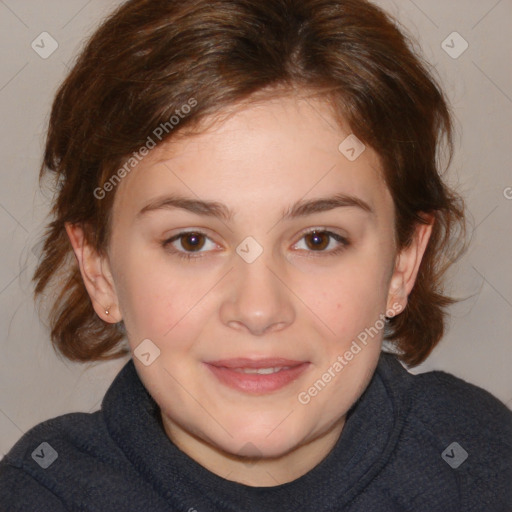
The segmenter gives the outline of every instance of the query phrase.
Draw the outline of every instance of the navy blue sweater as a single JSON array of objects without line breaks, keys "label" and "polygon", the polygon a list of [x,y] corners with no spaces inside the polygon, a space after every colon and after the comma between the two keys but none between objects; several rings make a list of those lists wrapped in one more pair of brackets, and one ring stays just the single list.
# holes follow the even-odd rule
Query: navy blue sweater
[{"label": "navy blue sweater", "polygon": [[332,450],[315,468],[294,481],[273,487],[252,487],[227,480],[207,470],[177,448],[167,437],[160,421],[158,407],[139,379],[132,361],[127,362],[106,393],[100,411],[92,413],[71,413],[40,423],[22,437],[0,463],[0,508],[2,512],[123,511],[238,512],[303,511],[390,512],[399,511],[430,512],[512,512],[512,413],[499,401],[486,391],[444,372],[437,371],[416,375],[408,373],[393,355],[382,353],[378,367],[368,387],[350,411],[338,442]]}]

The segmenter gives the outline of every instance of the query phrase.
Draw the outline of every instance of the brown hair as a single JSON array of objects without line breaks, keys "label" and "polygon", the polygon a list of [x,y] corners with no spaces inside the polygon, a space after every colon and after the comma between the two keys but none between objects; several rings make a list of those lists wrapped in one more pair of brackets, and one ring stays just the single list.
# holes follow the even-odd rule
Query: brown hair
[{"label": "brown hair", "polygon": [[[130,0],[118,8],[93,35],[58,91],[52,109],[40,179],[53,171],[58,183],[51,221],[46,231],[42,258],[34,274],[36,299],[54,282],[55,291],[50,312],[51,338],[55,348],[71,360],[85,361],[116,358],[128,352],[120,343],[124,334],[121,325],[105,323],[96,315],[84,285],[64,227],[65,222],[83,225],[87,240],[103,255],[109,242],[110,216],[115,190],[98,199],[96,190],[104,185],[148,139],[158,126],[167,126],[162,142],[223,112],[226,107],[251,99],[256,93],[281,94],[295,90],[310,90],[331,103],[334,112],[346,118],[354,134],[381,156],[384,178],[394,199],[396,218],[395,230],[398,250],[408,244],[416,223],[425,222],[422,211],[436,216],[433,231],[405,310],[390,320],[384,337],[395,344],[403,361],[413,366],[424,360],[443,335],[445,307],[456,301],[443,292],[443,274],[464,248],[465,228],[463,200],[444,184],[440,167],[441,148],[445,148],[449,164],[452,152],[452,124],[448,105],[429,68],[416,53],[409,38],[397,26],[397,22],[369,2],[355,0]],[[193,97],[198,105],[171,128],[169,118]]]}]

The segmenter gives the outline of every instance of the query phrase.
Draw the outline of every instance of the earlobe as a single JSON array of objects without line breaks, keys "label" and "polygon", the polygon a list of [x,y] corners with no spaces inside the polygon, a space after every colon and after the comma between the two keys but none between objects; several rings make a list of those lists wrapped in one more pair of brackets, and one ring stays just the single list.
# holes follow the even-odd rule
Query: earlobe
[{"label": "earlobe", "polygon": [[102,256],[87,242],[84,231],[82,226],[65,222],[65,227],[77,261],[84,284],[91,299],[94,308],[99,317],[106,322],[111,323],[116,323],[122,320],[119,309],[113,281],[109,266],[104,256]]},{"label": "earlobe", "polygon": [[407,304],[407,298],[412,290],[416,281],[421,262],[429,241],[435,219],[433,215],[427,216],[428,224],[418,223],[409,246],[403,248],[396,257],[394,271],[390,281],[390,285],[388,295],[388,310],[397,305],[401,306],[400,311],[404,310]]}]

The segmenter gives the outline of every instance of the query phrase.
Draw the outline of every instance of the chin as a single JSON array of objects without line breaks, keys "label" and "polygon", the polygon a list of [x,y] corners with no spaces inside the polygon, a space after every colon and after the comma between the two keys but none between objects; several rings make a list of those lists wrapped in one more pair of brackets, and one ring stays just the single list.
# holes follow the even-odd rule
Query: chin
[{"label": "chin", "polygon": [[[291,432],[284,429],[277,429],[273,431],[267,428],[255,429],[254,426],[240,425],[237,427],[234,426],[232,432],[237,432],[234,438],[225,439],[226,442],[219,447],[225,451],[233,455],[254,458],[276,458],[281,457],[295,448],[305,440],[295,431]],[[276,427],[282,419],[275,422]]]}]

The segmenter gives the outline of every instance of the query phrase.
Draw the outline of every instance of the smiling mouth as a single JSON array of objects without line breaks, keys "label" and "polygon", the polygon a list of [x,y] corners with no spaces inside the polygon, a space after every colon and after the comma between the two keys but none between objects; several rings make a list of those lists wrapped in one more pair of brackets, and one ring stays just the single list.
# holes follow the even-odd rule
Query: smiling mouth
[{"label": "smiling mouth", "polygon": [[256,360],[252,359],[238,358],[204,363],[215,377],[218,382],[233,389],[246,393],[255,394],[264,394],[282,389],[296,380],[305,372],[310,365],[310,362],[288,360],[282,358],[264,359]]},{"label": "smiling mouth", "polygon": [[242,373],[249,374],[263,374],[261,375],[276,373],[282,370],[288,370],[292,368],[291,366],[284,366],[286,367],[253,368],[231,368],[231,370]]}]

